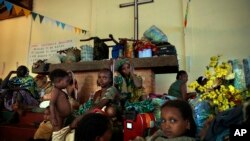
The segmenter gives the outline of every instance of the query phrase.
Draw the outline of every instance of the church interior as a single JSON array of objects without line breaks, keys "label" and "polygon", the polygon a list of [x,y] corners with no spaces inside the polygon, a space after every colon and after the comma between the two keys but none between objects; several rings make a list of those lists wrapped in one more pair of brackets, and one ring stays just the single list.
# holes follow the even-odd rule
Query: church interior
[{"label": "church interior", "polygon": [[[79,105],[73,105],[73,110],[78,111],[74,116],[79,116],[79,109],[84,108],[92,99],[99,101],[110,96],[101,90],[109,91],[103,85],[102,74],[108,70],[112,71],[110,87],[116,88],[122,102],[129,97],[129,101],[118,105],[122,107],[120,113],[121,117],[119,122],[112,124],[114,131],[110,140],[139,141],[138,137],[145,141],[152,140],[159,131],[164,131],[162,122],[164,107],[168,101],[179,99],[188,103],[192,109],[196,132],[193,140],[223,140],[231,137],[233,125],[237,124],[239,128],[247,127],[249,123],[250,69],[250,27],[250,0],[244,0],[144,0],[76,0],[72,1],[62,0],[0,0],[0,77],[1,81],[0,94],[0,140],[19,140],[26,141],[39,139],[34,137],[40,127],[40,122],[44,120],[44,113],[49,105],[50,113],[53,102],[53,96],[57,91],[56,77],[63,77],[63,73],[52,76],[55,70],[67,71],[74,86],[73,91],[74,99]],[[38,97],[38,106],[32,106],[21,112],[15,109],[15,103],[11,96],[11,104],[6,101],[10,91],[14,95],[25,95],[21,91],[9,86],[14,73],[18,76],[19,66],[25,66],[27,75],[36,82]],[[78,127],[74,130],[74,134],[60,139],[54,139],[55,126],[53,121],[49,138],[43,140],[76,140]],[[180,98],[170,92],[173,83],[177,82],[183,71],[186,76],[185,83],[178,84]],[[219,122],[221,113],[227,114],[227,125]],[[106,114],[111,99],[109,103],[95,112]],[[124,64],[128,64],[129,78],[126,78]],[[46,81],[40,89],[39,80]],[[48,92],[43,89],[48,86],[52,88]],[[95,96],[100,91],[102,99]],[[98,107],[102,102],[92,104]],[[164,138],[172,138],[163,133]],[[131,95],[124,97],[123,93]],[[46,94],[51,94],[45,99]]]}]

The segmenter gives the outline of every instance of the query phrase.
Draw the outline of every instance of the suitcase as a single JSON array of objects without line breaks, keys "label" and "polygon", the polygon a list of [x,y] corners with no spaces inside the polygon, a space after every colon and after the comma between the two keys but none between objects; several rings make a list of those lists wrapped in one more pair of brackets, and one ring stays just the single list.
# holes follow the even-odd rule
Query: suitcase
[{"label": "suitcase", "polygon": [[169,55],[177,55],[175,46],[169,43],[164,43],[162,44],[158,44],[156,45],[158,49],[155,53],[154,55],[160,56]]},{"label": "suitcase", "polygon": [[123,120],[124,130],[124,141],[127,141],[135,139],[138,136],[145,137],[150,135],[156,130],[155,121],[156,121],[154,116],[153,113],[140,113],[136,115],[136,117],[131,116],[128,118],[125,117],[124,122]]}]

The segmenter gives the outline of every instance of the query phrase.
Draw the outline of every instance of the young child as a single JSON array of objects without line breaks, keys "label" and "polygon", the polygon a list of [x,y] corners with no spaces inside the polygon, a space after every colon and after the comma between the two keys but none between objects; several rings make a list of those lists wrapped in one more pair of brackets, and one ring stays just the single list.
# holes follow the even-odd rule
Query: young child
[{"label": "young child", "polygon": [[[147,141],[153,141],[157,140],[166,141],[170,140],[173,141],[195,141],[196,127],[196,125],[194,121],[192,109],[188,102],[181,100],[176,99],[178,100],[170,100],[164,103],[161,107],[161,129],[155,132],[151,137],[147,138]],[[144,140],[143,138],[139,137],[137,137],[134,141]]]},{"label": "young child", "polygon": [[50,110],[49,106],[45,109],[44,114],[44,119],[40,124],[37,130],[34,135],[34,140],[39,140],[39,139],[41,140],[42,139],[47,141],[50,140],[52,135],[53,129],[52,125],[50,121]]},{"label": "young child", "polygon": [[194,138],[196,133],[196,125],[194,121],[192,109],[188,102],[186,102],[182,100],[170,100],[168,101],[162,105],[161,110],[161,120],[162,118],[161,125],[161,130],[162,130],[165,137],[169,138],[173,138],[180,137],[184,139],[187,138]]},{"label": "young child", "polygon": [[50,106],[51,118],[51,122],[53,126],[53,131],[54,131],[52,136],[60,132],[57,132],[58,131],[64,127],[64,122],[67,116],[69,116],[71,113],[71,107],[67,94],[63,91],[62,90],[66,88],[69,84],[70,78],[68,72],[62,69],[54,69],[49,75],[49,77],[53,85],[52,91],[51,93]]}]

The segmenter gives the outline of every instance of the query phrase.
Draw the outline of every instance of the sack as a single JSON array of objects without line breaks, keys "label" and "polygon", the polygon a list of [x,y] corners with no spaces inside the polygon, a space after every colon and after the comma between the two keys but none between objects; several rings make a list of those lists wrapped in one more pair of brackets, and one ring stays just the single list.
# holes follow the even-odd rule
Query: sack
[{"label": "sack", "polygon": [[94,37],[94,43],[93,56],[93,60],[97,60],[108,59],[109,57],[109,48],[105,43],[104,41],[97,37]]},{"label": "sack", "polygon": [[166,43],[158,44],[156,44],[156,45],[158,49],[158,50],[153,54],[158,56],[171,55],[177,55],[176,49],[175,46],[167,42]]},{"label": "sack", "polygon": [[153,43],[158,43],[167,42],[168,40],[166,35],[158,28],[154,25],[152,26],[147,30],[145,31],[143,35],[145,36],[143,37],[145,37]]}]

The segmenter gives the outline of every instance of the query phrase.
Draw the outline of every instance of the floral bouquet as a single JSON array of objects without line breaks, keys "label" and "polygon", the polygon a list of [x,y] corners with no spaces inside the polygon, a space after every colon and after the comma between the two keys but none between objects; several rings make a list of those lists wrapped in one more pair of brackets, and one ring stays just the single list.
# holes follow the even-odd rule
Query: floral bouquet
[{"label": "floral bouquet", "polygon": [[221,62],[219,61],[221,56],[214,56],[210,58],[210,62],[208,66],[206,67],[205,76],[207,80],[206,84],[202,85],[201,85],[196,81],[192,82],[188,87],[192,90],[197,90],[201,93],[199,97],[200,97],[200,101],[201,101],[205,100],[209,102],[211,106],[215,113],[224,111],[241,103],[243,99],[242,95],[242,91],[239,90],[234,87],[233,83],[232,83],[234,79],[234,75],[231,64],[227,62]]},{"label": "floral bouquet", "polygon": [[158,50],[158,47],[154,44],[151,42],[147,40],[140,40],[136,42],[135,45],[135,50],[138,54],[138,56],[139,58],[144,57],[152,57],[152,54]]}]

